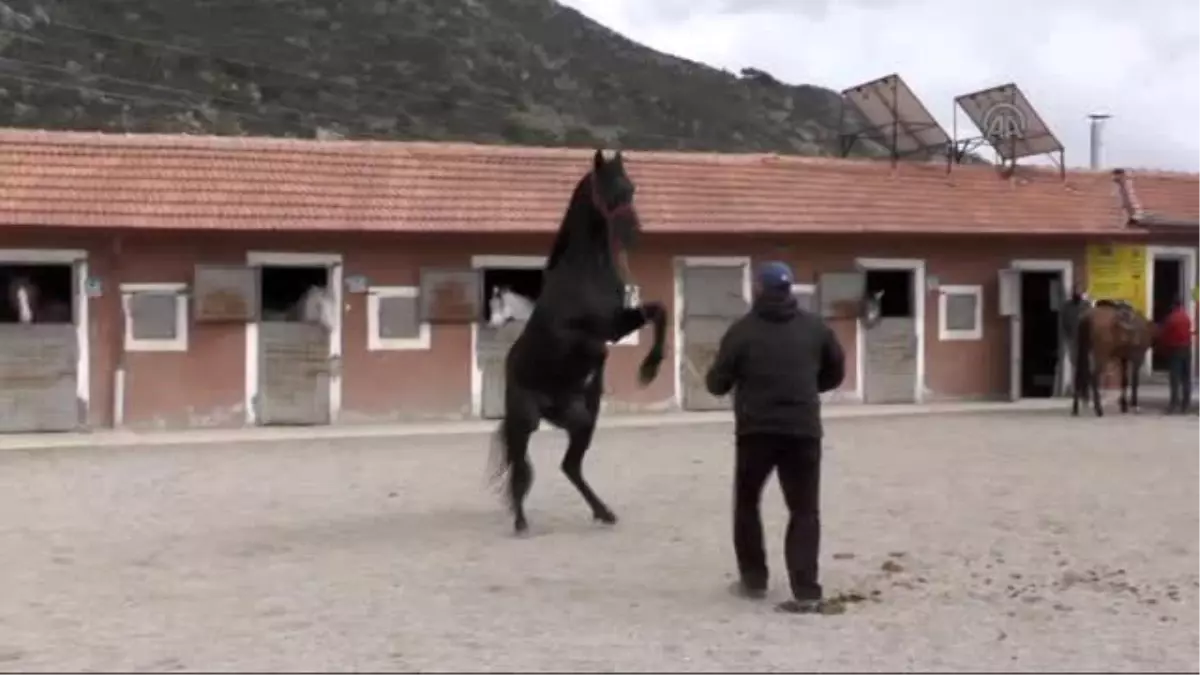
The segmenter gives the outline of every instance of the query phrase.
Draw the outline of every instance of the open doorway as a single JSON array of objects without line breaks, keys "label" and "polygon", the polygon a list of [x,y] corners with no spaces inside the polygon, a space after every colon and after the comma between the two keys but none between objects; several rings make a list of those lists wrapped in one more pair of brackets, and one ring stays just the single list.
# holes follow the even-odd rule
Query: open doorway
[{"label": "open doorway", "polygon": [[1055,395],[1061,357],[1058,303],[1062,293],[1062,275],[1056,271],[1027,271],[1020,272],[1021,359],[1020,380],[1020,397],[1025,398],[1048,398]]},{"label": "open doorway", "polygon": [[919,387],[921,368],[921,343],[917,324],[918,312],[916,289],[917,271],[912,268],[865,269],[865,287],[872,304],[868,309],[868,320],[863,322],[861,334],[862,346],[862,393],[864,404],[916,403],[920,397]]},{"label": "open doorway", "polygon": [[1,264],[0,269],[0,323],[72,323],[74,316],[74,282],[73,266],[69,264]]},{"label": "open doorway", "polygon": [[490,301],[495,290],[506,288],[516,294],[534,303],[541,293],[543,278],[543,270],[539,268],[489,268],[482,271],[482,282],[484,297],[482,319],[486,322],[491,320],[491,305]]},{"label": "open doorway", "polygon": [[262,322],[299,322],[313,319],[310,314],[306,312],[304,300],[311,288],[327,289],[329,281],[329,269],[324,266],[264,266],[261,270],[261,281],[260,306]]},{"label": "open doorway", "polygon": [[[1151,318],[1157,324],[1161,323],[1175,301],[1185,299],[1186,284],[1183,259],[1175,257],[1155,256],[1153,260],[1153,277]],[[1151,358],[1151,372],[1163,372],[1167,367],[1165,356],[1161,350],[1152,347]]]},{"label": "open doorway", "polygon": [[869,297],[876,298],[879,303],[879,318],[915,318],[914,274],[912,270],[904,269],[888,269],[876,270],[866,270],[865,277],[866,289]]}]

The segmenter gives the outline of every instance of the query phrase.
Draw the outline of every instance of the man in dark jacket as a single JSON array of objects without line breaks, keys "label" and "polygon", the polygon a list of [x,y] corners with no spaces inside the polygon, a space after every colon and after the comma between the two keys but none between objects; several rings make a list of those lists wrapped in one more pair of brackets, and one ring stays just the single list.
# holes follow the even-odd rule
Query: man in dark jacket
[{"label": "man in dark jacket", "polygon": [[809,613],[821,610],[822,589],[818,581],[819,538],[819,495],[822,429],[819,394],[837,388],[844,379],[844,353],[834,334],[819,316],[800,309],[791,291],[794,275],[785,263],[773,262],[762,265],[757,276],[756,297],[751,311],[735,323],[723,337],[716,357],[706,379],[707,389],[717,397],[733,391],[737,441],[735,475],[734,544],[740,575],[735,591],[749,598],[765,597],[768,576],[760,511],[761,493],[772,471],[776,469],[790,515],[785,540],[785,556],[793,599],[778,605],[780,612]]}]

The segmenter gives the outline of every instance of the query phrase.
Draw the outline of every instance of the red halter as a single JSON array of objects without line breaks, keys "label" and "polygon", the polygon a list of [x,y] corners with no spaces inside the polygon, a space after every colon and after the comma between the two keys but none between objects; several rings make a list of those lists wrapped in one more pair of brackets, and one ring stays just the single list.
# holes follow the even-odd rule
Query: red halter
[{"label": "red halter", "polygon": [[590,173],[590,189],[593,205],[600,213],[607,223],[611,224],[615,217],[623,212],[632,210],[632,201],[622,203],[610,208],[602,199],[597,175],[594,171]]}]

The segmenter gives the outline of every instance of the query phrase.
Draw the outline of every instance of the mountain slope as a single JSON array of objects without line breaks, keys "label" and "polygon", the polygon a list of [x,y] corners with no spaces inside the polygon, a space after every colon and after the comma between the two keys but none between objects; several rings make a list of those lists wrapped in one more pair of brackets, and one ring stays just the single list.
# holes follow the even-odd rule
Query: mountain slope
[{"label": "mountain slope", "polygon": [[[553,0],[13,0],[0,0],[0,125],[60,129],[453,140],[551,145],[607,145],[611,147],[832,154],[836,152],[839,108],[837,93],[820,87],[782,85],[760,71],[747,70],[744,77],[660,53],[633,42]],[[882,147],[866,143],[859,153],[881,155]]]}]

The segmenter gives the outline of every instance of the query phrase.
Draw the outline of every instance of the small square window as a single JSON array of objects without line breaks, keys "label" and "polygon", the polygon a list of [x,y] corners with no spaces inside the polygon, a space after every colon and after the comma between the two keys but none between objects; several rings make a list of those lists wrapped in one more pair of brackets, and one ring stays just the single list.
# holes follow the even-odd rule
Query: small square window
[{"label": "small square window", "polygon": [[120,287],[124,312],[125,335],[123,343],[127,352],[180,352],[188,350],[188,300],[185,283],[152,283],[148,284],[124,284]]},{"label": "small square window", "polygon": [[420,321],[420,288],[413,286],[383,286],[367,288],[368,351],[425,350],[431,347],[430,325]]},{"label": "small square window", "polygon": [[943,341],[962,341],[982,339],[983,331],[982,321],[983,317],[982,306],[983,300],[982,287],[977,285],[950,285],[939,288],[939,339]]}]

